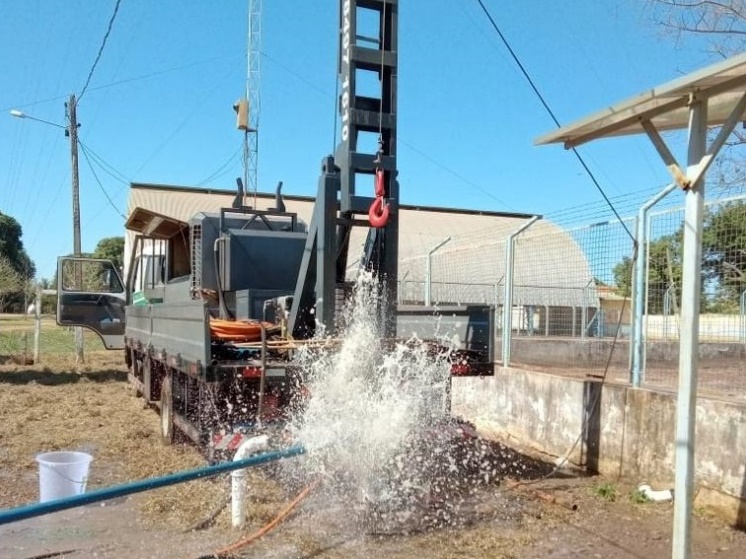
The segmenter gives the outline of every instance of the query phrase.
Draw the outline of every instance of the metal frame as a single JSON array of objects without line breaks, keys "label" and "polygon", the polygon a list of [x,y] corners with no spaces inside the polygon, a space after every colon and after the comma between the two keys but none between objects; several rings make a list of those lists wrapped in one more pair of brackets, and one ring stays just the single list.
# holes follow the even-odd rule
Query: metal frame
[{"label": "metal frame", "polygon": [[[340,29],[338,70],[341,89],[338,108],[341,122],[341,138],[334,155],[324,158],[318,192],[289,322],[289,330],[294,337],[309,337],[320,324],[330,333],[335,327],[337,289],[344,289],[345,284],[351,227],[371,225],[355,217],[367,214],[373,198],[355,192],[357,175],[371,176],[371,194],[376,168],[383,168],[385,193],[390,215],[385,227],[369,229],[361,266],[376,274],[382,299],[379,320],[382,337],[396,336],[396,312],[398,280],[398,212],[399,187],[396,177],[397,56],[398,52],[398,0],[340,0]],[[379,24],[377,41],[359,36],[357,29],[360,9],[376,12]],[[359,72],[373,72],[379,74],[380,98],[358,95],[356,87]],[[360,133],[380,133],[381,153],[362,153],[357,150]],[[377,49],[362,45],[376,43]]]},{"label": "metal frame", "polygon": [[[694,465],[701,269],[701,263],[705,184],[706,172],[738,122],[743,120],[746,109],[746,52],[649,91],[637,97],[618,104],[539,138],[537,144],[562,143],[569,149],[592,140],[606,137],[645,132],[648,136],[678,185],[683,189],[685,198],[682,299],[681,303],[679,377],[675,442],[675,502],[673,528],[672,555],[674,559],[685,559],[691,556],[691,519],[695,469]],[[688,129],[687,167],[684,172],[658,132],[658,130]],[[707,147],[707,128],[714,125],[723,125],[717,136]]]}]

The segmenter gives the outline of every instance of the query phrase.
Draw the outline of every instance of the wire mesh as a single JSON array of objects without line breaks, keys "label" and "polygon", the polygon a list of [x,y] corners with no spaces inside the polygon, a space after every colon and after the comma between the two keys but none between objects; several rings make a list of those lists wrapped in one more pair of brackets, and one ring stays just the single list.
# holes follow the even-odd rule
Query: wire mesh
[{"label": "wire mesh", "polygon": [[627,345],[619,344],[611,356],[615,336],[628,340],[631,325],[630,276],[627,272],[633,255],[634,245],[625,228],[633,229],[633,220],[629,219],[622,224],[618,221],[606,221],[583,227],[566,230],[558,229],[541,232],[529,229],[515,240],[514,289],[510,307],[513,314],[511,333],[511,365],[584,373],[603,372],[610,357],[613,371],[621,379],[626,380],[628,359]]},{"label": "wire mesh", "polygon": [[[746,340],[746,196],[710,201],[706,206],[703,235],[702,272],[702,284],[700,297],[699,338],[700,344],[699,389],[746,397],[746,366],[743,359],[743,351]],[[675,389],[678,371],[684,218],[683,207],[650,214],[647,225],[649,241],[645,248],[646,265],[645,282],[645,314],[643,322],[645,349],[643,384]]]},{"label": "wire mesh", "polygon": [[[0,315],[0,364],[34,364],[34,358],[36,318],[31,315]],[[75,340],[73,328],[62,327],[57,325],[53,316],[43,316],[40,321],[39,342],[39,363],[59,363],[60,359],[75,359]],[[84,335],[84,347],[86,351],[103,351],[104,347],[100,339],[95,333],[85,330]]]}]

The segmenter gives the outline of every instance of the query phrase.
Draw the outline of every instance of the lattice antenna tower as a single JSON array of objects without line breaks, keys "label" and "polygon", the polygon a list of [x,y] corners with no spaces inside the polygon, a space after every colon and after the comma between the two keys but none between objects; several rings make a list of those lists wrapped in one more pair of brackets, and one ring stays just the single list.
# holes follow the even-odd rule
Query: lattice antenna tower
[{"label": "lattice antenna tower", "polygon": [[260,84],[261,80],[261,36],[262,0],[248,0],[248,29],[247,62],[246,97],[247,103],[245,119],[242,126],[241,114],[239,109],[239,128],[244,130],[244,183],[247,194],[253,193],[255,207],[258,189],[258,134],[261,109]]}]

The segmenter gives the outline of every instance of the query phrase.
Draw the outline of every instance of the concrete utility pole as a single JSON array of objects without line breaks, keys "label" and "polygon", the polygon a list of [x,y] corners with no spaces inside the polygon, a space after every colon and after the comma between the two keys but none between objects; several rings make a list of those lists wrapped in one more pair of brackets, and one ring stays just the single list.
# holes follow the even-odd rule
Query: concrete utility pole
[{"label": "concrete utility pole", "polygon": [[[67,106],[69,125],[67,133],[70,139],[72,175],[72,198],[73,220],[73,249],[75,257],[81,257],[80,214],[79,191],[78,150],[78,140],[77,129],[78,127],[76,109],[76,97],[71,93]],[[75,336],[76,366],[84,363],[83,331],[81,327],[75,327]],[[76,278],[79,288],[83,288],[80,284],[82,277]],[[81,270],[76,265],[76,274],[80,274]]]}]

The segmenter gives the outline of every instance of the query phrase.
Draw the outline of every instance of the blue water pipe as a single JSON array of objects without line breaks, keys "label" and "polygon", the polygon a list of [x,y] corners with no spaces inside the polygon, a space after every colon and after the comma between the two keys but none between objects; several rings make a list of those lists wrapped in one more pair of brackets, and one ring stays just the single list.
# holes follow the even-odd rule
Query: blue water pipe
[{"label": "blue water pipe", "polygon": [[211,477],[230,471],[252,467],[300,455],[305,453],[305,449],[299,445],[282,450],[255,455],[242,460],[222,463],[179,472],[160,477],[146,479],[101,489],[78,495],[41,503],[35,503],[5,510],[0,510],[0,525],[35,517],[123,496],[204,478]]}]

